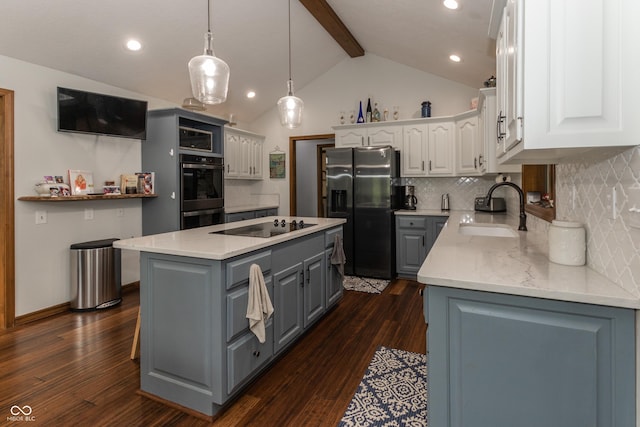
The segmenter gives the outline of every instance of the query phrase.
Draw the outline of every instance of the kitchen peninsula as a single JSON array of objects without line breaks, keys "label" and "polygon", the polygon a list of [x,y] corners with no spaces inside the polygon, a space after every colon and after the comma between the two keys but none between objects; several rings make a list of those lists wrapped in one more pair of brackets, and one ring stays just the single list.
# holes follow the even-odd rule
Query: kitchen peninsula
[{"label": "kitchen peninsula", "polygon": [[564,266],[549,262],[546,236],[540,233],[517,231],[517,217],[465,212],[451,212],[448,221],[418,273],[418,281],[427,284],[424,300],[424,314],[428,324],[427,334],[429,415],[429,425],[467,426],[503,426],[516,424],[520,426],[636,426],[636,324],[640,298],[587,267]]},{"label": "kitchen peninsula", "polygon": [[[245,385],[268,366],[277,355],[298,339],[305,330],[326,313],[342,296],[342,278],[330,259],[338,236],[342,237],[342,219],[284,217],[268,217],[116,241],[115,247],[140,252],[141,355],[140,368],[142,392],[210,416],[215,415],[223,406],[240,393]],[[274,308],[274,315],[266,324],[266,340],[262,344],[250,330],[246,316],[249,290],[249,270],[254,263],[260,267]]]}]

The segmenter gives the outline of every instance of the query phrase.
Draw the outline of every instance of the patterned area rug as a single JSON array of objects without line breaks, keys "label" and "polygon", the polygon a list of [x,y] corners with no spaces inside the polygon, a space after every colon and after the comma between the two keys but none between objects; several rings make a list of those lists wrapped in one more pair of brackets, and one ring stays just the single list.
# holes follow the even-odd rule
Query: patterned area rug
[{"label": "patterned area rug", "polygon": [[339,425],[341,427],[366,427],[427,426],[427,410],[426,355],[388,348],[380,346],[374,355],[362,380]]},{"label": "patterned area rug", "polygon": [[353,276],[348,276],[344,275],[343,285],[346,290],[361,291],[359,292],[374,293],[379,294],[389,285],[390,281],[381,279],[366,278]]}]

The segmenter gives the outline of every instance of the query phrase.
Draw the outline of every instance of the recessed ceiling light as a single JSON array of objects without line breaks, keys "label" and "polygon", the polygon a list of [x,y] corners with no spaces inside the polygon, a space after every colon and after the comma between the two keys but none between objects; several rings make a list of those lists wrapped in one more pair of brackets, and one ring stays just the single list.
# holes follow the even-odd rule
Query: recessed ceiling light
[{"label": "recessed ceiling light", "polygon": [[443,5],[449,9],[455,10],[456,9],[459,7],[458,2],[455,0],[444,0],[443,3]]},{"label": "recessed ceiling light", "polygon": [[449,59],[454,62],[460,62],[461,60],[461,58],[457,55],[454,54],[450,55]]},{"label": "recessed ceiling light", "polygon": [[126,43],[126,48],[131,51],[138,51],[142,48],[142,44],[137,40],[133,39],[129,39]]},{"label": "recessed ceiling light", "polygon": [[248,91],[246,95],[248,99],[249,98],[254,98],[256,95],[255,91]]}]

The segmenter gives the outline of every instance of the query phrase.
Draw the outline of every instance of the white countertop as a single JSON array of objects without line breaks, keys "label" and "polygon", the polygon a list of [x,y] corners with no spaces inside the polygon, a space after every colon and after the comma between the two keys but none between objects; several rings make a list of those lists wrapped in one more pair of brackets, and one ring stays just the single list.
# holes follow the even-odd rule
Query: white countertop
[{"label": "white countertop", "polygon": [[268,209],[277,209],[280,207],[276,204],[246,204],[248,205],[225,206],[225,213],[234,213],[252,211]]},{"label": "white countertop", "polygon": [[435,243],[417,275],[418,281],[427,284],[467,289],[585,303],[639,309],[640,305],[640,296],[634,295],[595,271],[585,266],[566,266],[553,263],[548,260],[547,237],[540,233],[517,231],[519,238],[473,236],[463,235],[458,232],[460,222],[475,223],[501,223],[510,225],[516,231],[518,218],[506,215],[480,213],[465,211],[450,211],[448,221]]},{"label": "white countertop", "polygon": [[[331,218],[273,216],[210,226],[115,241],[113,246],[117,248],[138,251],[218,260],[222,260],[264,248],[341,225],[347,221],[345,219]],[[220,234],[210,234],[210,232],[236,228],[266,222],[273,222],[276,218],[287,222],[303,220],[306,224],[317,224],[313,226],[267,238],[251,237]]]}]

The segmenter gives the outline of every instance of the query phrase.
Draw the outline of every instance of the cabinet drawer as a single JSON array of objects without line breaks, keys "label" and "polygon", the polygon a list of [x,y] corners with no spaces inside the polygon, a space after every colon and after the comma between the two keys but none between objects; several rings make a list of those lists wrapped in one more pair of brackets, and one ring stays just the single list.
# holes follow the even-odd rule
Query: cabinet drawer
[{"label": "cabinet drawer", "polygon": [[[227,342],[231,341],[236,337],[242,333],[248,331],[249,323],[246,317],[249,286],[244,286],[229,292],[226,298],[227,314]],[[265,276],[265,282],[272,302],[273,304],[273,288],[271,275]]]},{"label": "cabinet drawer", "polygon": [[271,270],[271,251],[266,251],[260,253],[228,262],[226,266],[226,288],[229,289],[243,283],[248,283],[249,273],[251,265],[255,263],[259,265],[264,275]]},{"label": "cabinet drawer", "polygon": [[397,227],[401,228],[416,229],[421,229],[425,230],[427,227],[427,218],[422,216],[396,216],[396,223]]},{"label": "cabinet drawer", "polygon": [[238,339],[227,347],[227,393],[230,395],[251,378],[252,374],[257,371],[269,361],[273,354],[273,322],[270,320],[267,325],[266,330],[266,338],[265,343],[261,344],[253,333],[249,332]]},{"label": "cabinet drawer", "polygon": [[327,231],[325,233],[325,249],[334,245],[335,238],[336,234],[342,236],[343,234],[342,227],[338,227]]}]

